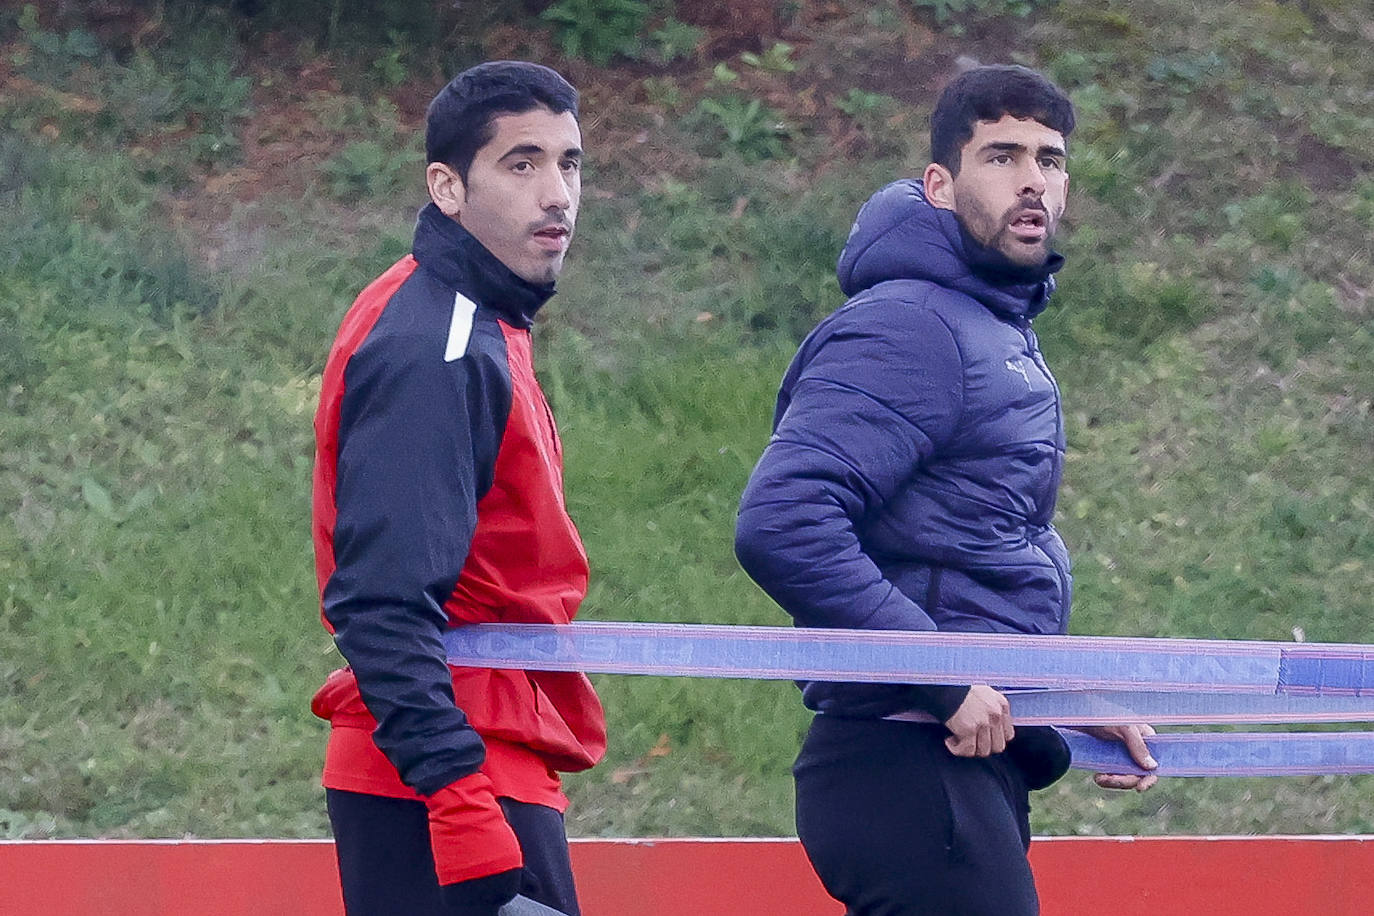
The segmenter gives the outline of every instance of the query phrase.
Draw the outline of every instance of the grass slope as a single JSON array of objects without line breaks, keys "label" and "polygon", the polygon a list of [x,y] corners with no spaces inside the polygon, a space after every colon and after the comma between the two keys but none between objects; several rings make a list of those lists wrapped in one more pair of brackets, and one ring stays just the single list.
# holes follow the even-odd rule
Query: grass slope
[{"label": "grass slope", "polygon": [[[785,617],[738,572],[730,548],[735,500],[766,437],[773,393],[799,334],[840,301],[830,270],[855,208],[871,190],[917,162],[928,86],[961,53],[1043,65],[1072,90],[1083,120],[1073,148],[1074,212],[1061,295],[1037,325],[1065,389],[1071,447],[1059,520],[1077,557],[1075,632],[1374,641],[1374,471],[1370,468],[1374,193],[1374,64],[1362,51],[1368,27],[1354,2],[1200,4],[1060,1],[1023,18],[976,16],[937,26],[929,4],[802,4],[781,28],[796,50],[751,64],[729,51],[602,69],[562,60],[585,90],[593,168],[574,263],[539,332],[539,364],[567,443],[569,500],[595,567],[585,614],[593,618],[783,624]],[[406,249],[415,196],[414,106],[448,65],[415,55],[413,82],[391,87],[403,38],[326,55],[284,34],[254,35],[214,7],[190,28],[172,18],[138,41],[98,21],[44,19],[12,4],[0,10],[0,396],[0,836],[320,835],[325,828],[317,775],[324,734],[305,701],[337,658],[317,621],[308,532],[310,421],[321,364],[337,319],[359,286]],[[599,677],[613,735],[606,764],[569,780],[578,834],[771,834],[791,832],[790,761],[807,718],[791,685]],[[1037,798],[1034,828],[1047,833],[1356,832],[1374,829],[1368,779],[1170,781],[1144,796],[1105,796],[1076,774]],[[553,54],[548,35],[506,23],[492,26],[481,53]]]}]

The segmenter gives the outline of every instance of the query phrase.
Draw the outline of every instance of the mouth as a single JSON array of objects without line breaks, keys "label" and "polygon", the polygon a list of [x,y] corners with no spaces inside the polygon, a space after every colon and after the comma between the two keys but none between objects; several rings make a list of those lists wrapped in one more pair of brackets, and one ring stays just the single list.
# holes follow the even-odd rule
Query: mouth
[{"label": "mouth", "polygon": [[557,224],[535,230],[532,235],[538,245],[544,250],[555,253],[561,252],[566,248],[572,232],[568,227],[561,224]]},{"label": "mouth", "polygon": [[1016,210],[1008,225],[1016,239],[1029,244],[1040,242],[1047,238],[1050,224],[1044,210],[1034,209]]},{"label": "mouth", "polygon": [[1013,214],[1008,224],[1010,231],[1020,241],[1030,244],[1042,241],[1047,238],[1048,232],[1047,214],[1042,209],[1022,209]]}]

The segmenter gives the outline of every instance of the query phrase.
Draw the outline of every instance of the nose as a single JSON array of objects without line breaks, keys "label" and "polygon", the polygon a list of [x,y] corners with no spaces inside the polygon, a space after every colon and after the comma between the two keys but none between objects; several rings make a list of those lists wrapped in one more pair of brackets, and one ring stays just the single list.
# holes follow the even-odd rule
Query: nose
[{"label": "nose", "polygon": [[553,169],[546,173],[548,176],[542,184],[541,191],[541,208],[546,211],[565,211],[571,208],[573,197],[573,191],[570,183],[572,179],[560,169]]},{"label": "nose", "polygon": [[1047,187],[1046,178],[1038,162],[1032,160],[1023,171],[1022,182],[1019,192],[1019,196],[1026,196],[1039,197],[1043,195]]}]

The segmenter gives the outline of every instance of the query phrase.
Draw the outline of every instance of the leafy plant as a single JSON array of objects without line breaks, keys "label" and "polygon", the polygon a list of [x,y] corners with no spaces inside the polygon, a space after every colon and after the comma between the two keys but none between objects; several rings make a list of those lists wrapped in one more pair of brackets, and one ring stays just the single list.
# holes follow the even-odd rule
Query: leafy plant
[{"label": "leafy plant", "polygon": [[1182,93],[1191,92],[1212,81],[1225,72],[1227,65],[1227,59],[1213,50],[1204,52],[1187,52],[1155,56],[1146,67],[1146,75],[1151,81],[1162,84]]},{"label": "leafy plant", "polygon": [[152,56],[145,52],[135,55],[128,65],[117,69],[107,83],[106,96],[109,117],[113,120],[116,134],[122,138],[132,138],[152,129],[157,125],[174,123],[180,113],[182,106],[174,77],[162,70]]},{"label": "leafy plant", "polygon": [[205,121],[218,125],[224,125],[246,113],[253,83],[249,76],[234,76],[232,63],[224,58],[206,58],[196,56],[187,61],[178,80],[177,99],[184,110],[195,114]]},{"label": "leafy plant", "polygon": [[878,93],[872,93],[856,88],[851,88],[845,94],[834,101],[835,107],[852,118],[858,119],[890,110],[895,101],[891,96]]},{"label": "leafy plant", "polygon": [[385,85],[393,87],[400,85],[407,78],[408,70],[404,60],[406,53],[405,35],[394,29],[388,29],[388,46],[372,63],[371,68]]},{"label": "leafy plant", "polygon": [[616,55],[634,59],[639,56],[641,45],[640,36],[650,11],[648,6],[638,0],[560,0],[540,14],[540,18],[553,23],[556,38],[563,51],[570,56],[584,58],[600,66],[607,65]]},{"label": "leafy plant", "polygon": [[1038,5],[1043,5],[1054,0],[907,0],[916,10],[928,10],[938,25],[946,25],[957,34],[963,32],[963,24],[967,21],[1005,16],[1027,17]]},{"label": "leafy plant", "polygon": [[718,99],[708,98],[700,100],[698,107],[701,112],[715,119],[724,132],[724,143],[750,160],[778,158],[785,153],[784,142],[789,130],[779,114],[756,99],[747,100],[739,96],[730,96]]},{"label": "leafy plant", "polygon": [[180,111],[190,124],[198,128],[198,134],[193,143],[193,154],[197,160],[209,165],[236,158],[241,150],[235,133],[234,122],[246,113],[253,82],[249,76],[234,76],[232,64],[227,59],[193,56],[186,63],[178,82],[176,98]]},{"label": "leafy plant", "polygon": [[683,94],[681,86],[673,79],[669,77],[649,77],[643,81],[642,86],[646,100],[652,105],[660,109],[667,110],[675,109],[682,102]]},{"label": "leafy plant", "polygon": [[101,56],[102,48],[95,35],[79,28],[61,32],[44,29],[39,21],[37,9],[33,4],[26,4],[19,13],[16,23],[27,44],[16,50],[17,62],[30,74],[46,80],[63,80],[83,63],[94,61]]},{"label": "leafy plant", "polygon": [[784,42],[777,42],[761,55],[750,52],[745,52],[740,55],[742,61],[750,66],[772,72],[794,72],[797,64],[790,58],[794,47]]},{"label": "leafy plant", "polygon": [[851,88],[842,96],[831,100],[834,107],[850,117],[857,127],[861,129],[871,145],[871,152],[877,155],[898,154],[904,149],[909,139],[904,120],[900,117],[901,103],[896,99],[885,94],[868,92],[857,88]]},{"label": "leafy plant", "polygon": [[712,74],[711,82],[716,85],[726,85],[738,81],[740,75],[723,62],[718,62],[713,69]]},{"label": "leafy plant", "polygon": [[408,149],[396,150],[370,139],[351,142],[322,164],[321,169],[326,179],[330,193],[340,200],[353,201],[364,197],[393,192],[403,186],[407,173],[417,166],[421,158],[416,151]]},{"label": "leafy plant", "polygon": [[1264,193],[1227,204],[1223,209],[1223,215],[1233,230],[1244,234],[1252,242],[1286,251],[1292,247],[1303,234],[1305,214],[1310,205],[1309,194],[1299,185],[1285,184],[1268,188]]},{"label": "leafy plant", "polygon": [[188,141],[188,147],[191,158],[202,165],[213,166],[238,159],[242,151],[242,147],[237,137],[231,132],[202,131]]},{"label": "leafy plant", "polygon": [[650,34],[655,44],[656,56],[665,63],[695,55],[699,50],[706,36],[704,29],[680,21],[670,16],[660,28]]}]

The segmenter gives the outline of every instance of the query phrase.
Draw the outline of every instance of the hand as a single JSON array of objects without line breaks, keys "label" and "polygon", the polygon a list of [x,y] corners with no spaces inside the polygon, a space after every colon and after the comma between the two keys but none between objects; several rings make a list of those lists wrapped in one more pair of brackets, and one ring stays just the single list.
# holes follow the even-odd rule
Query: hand
[{"label": "hand", "polygon": [[[490,781],[484,774],[478,772],[458,780],[424,799],[428,812],[430,839],[438,882],[442,886],[479,880],[483,891],[496,891],[503,899],[491,901],[499,905],[512,898],[519,889],[520,872],[523,862],[519,843],[494,796]],[[510,882],[495,877],[509,872]]]},{"label": "hand", "polygon": [[944,741],[952,754],[961,757],[985,757],[1004,751],[1008,742],[1015,736],[1009,703],[1003,695],[988,685],[973,685],[956,712],[943,724],[952,734]]},{"label": "hand", "polygon": [[[1157,768],[1158,764],[1149,751],[1145,738],[1155,735],[1155,729],[1147,724],[1123,725],[1081,727],[1077,730],[1104,740],[1117,741],[1124,744],[1135,763],[1145,769],[1152,770]],[[1145,792],[1159,780],[1156,774],[1145,775],[1097,773],[1093,779],[1099,787],[1110,789],[1133,789],[1138,792]]]}]

